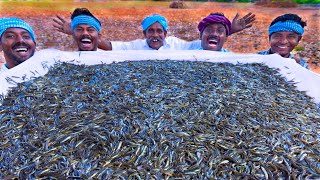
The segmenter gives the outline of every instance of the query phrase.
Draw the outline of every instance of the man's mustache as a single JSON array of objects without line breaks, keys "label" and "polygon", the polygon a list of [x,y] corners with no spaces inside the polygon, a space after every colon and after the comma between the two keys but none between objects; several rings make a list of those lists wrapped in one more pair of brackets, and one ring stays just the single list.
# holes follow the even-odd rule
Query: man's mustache
[{"label": "man's mustache", "polygon": [[162,41],[164,41],[160,38],[155,38],[153,37],[149,39],[150,41],[157,40],[161,42]]},{"label": "man's mustache", "polygon": [[27,44],[23,42],[19,42],[15,43],[12,47],[13,49],[17,48],[21,46],[25,46],[25,47],[29,48],[31,47]]}]

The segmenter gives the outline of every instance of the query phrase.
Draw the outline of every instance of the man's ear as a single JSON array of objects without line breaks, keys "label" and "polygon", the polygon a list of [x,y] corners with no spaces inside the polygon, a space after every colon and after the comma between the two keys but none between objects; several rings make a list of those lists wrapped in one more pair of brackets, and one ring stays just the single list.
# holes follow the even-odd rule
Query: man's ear
[{"label": "man's ear", "polygon": [[146,31],[143,31],[144,36],[146,39]]},{"label": "man's ear", "polygon": [[227,35],[224,41],[224,43],[228,40],[228,36]]},{"label": "man's ear", "polygon": [[302,38],[301,34],[298,38],[298,43]]},{"label": "man's ear", "polygon": [[167,31],[164,31],[164,37],[168,36],[167,35]]}]

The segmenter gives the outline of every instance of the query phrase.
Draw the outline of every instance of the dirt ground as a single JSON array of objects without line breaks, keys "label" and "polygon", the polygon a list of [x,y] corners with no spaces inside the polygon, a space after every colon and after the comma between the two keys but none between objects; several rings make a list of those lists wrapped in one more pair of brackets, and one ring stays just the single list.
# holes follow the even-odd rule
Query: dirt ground
[{"label": "dirt ground", "polygon": [[[197,26],[201,19],[212,12],[223,12],[231,21],[237,12],[242,16],[249,12],[256,14],[256,21],[252,27],[229,37],[227,42],[224,47],[234,52],[245,53],[254,53],[269,48],[267,30],[271,21],[276,17],[285,13],[295,13],[301,16],[308,23],[303,38],[298,46],[298,51],[294,53],[307,60],[312,70],[320,74],[320,12],[319,8],[311,7],[283,8],[270,8],[258,6],[253,4],[227,3],[219,3],[209,2],[197,3],[185,1],[186,9],[173,9],[169,8],[170,2],[161,2],[161,4],[146,4],[138,5],[131,2],[122,2],[123,5],[101,3],[72,3],[56,4],[52,3],[40,8],[39,4],[27,4],[23,6],[16,4],[0,2],[0,17],[6,17],[15,16],[26,20],[34,29],[37,39],[37,50],[48,48],[53,48],[70,51],[75,49],[75,45],[73,41],[72,37],[53,30],[52,25],[52,20],[56,14],[69,18],[74,8],[79,7],[86,7],[96,16],[102,21],[102,35],[104,39],[115,41],[117,40],[128,41],[143,37],[141,25],[142,19],[146,16],[154,13],[158,13],[165,16],[169,22],[169,26],[168,35],[178,37],[187,40],[194,40],[199,38]],[[0,64],[4,62],[3,56],[0,52]]]}]

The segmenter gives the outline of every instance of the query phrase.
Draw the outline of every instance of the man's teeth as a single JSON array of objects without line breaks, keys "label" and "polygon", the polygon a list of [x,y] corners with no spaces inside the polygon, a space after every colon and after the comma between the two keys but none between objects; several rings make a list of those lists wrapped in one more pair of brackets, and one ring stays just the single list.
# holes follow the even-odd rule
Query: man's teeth
[{"label": "man's teeth", "polygon": [[210,39],[209,42],[211,44],[217,44],[218,42],[218,41],[214,39]]},{"label": "man's teeth", "polygon": [[18,48],[14,50],[17,52],[23,52],[21,51],[26,52],[27,50],[27,48]]},{"label": "man's teeth", "polygon": [[158,42],[158,39],[154,39],[151,41],[155,42]]},{"label": "man's teeth", "polygon": [[91,43],[91,40],[87,38],[85,38],[80,41],[85,42]]},{"label": "man's teeth", "polygon": [[278,48],[288,48],[285,46],[278,46]]}]

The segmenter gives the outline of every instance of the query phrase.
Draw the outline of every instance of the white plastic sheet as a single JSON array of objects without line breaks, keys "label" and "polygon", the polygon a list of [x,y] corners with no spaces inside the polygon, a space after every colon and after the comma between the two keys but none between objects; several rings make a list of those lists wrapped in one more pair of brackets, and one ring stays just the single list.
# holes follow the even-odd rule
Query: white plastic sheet
[{"label": "white plastic sheet", "polygon": [[320,103],[320,76],[317,74],[302,67],[293,60],[291,59],[283,58],[276,54],[272,55],[244,54],[226,53],[210,51],[193,50],[183,51],[136,51],[94,51],[72,52],[66,52],[53,49],[47,49],[36,52],[34,56],[18,66],[0,74],[0,94],[6,95],[11,87],[15,87],[17,83],[29,80],[35,77],[43,76],[48,72],[49,68],[59,61],[62,62],[67,62],[75,64],[80,64],[93,65],[102,63],[107,64],[115,62],[130,61],[153,60],[175,60],[196,61],[219,62],[226,62],[235,64],[240,63],[261,63],[273,68],[277,68],[282,75],[289,81],[294,82],[298,90],[304,91],[313,98],[316,103]]}]

